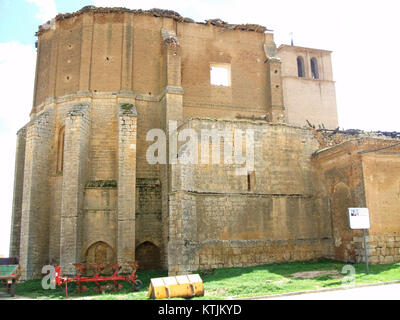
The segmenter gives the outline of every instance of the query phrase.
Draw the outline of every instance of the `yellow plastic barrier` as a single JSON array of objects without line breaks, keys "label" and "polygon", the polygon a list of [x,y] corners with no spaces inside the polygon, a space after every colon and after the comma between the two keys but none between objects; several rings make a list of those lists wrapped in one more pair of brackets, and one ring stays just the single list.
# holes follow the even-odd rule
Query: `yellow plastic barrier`
[{"label": "yellow plastic barrier", "polygon": [[186,275],[180,276],[159,278],[155,278],[151,279],[149,288],[148,297],[159,299],[178,297],[185,297],[204,296],[204,289],[203,282],[201,278],[197,273],[192,275]]}]

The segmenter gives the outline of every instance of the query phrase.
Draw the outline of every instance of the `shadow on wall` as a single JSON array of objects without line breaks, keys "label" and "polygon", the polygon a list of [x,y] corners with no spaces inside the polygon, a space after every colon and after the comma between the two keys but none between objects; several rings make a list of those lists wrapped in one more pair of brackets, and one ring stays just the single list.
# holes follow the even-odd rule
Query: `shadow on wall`
[{"label": "shadow on wall", "polygon": [[138,261],[140,270],[158,270],[162,269],[161,264],[161,257],[160,248],[151,242],[147,241],[137,246],[135,256],[136,261]]},{"label": "shadow on wall", "polygon": [[331,212],[335,255],[335,259],[342,261],[355,261],[355,254],[354,249],[352,246],[352,241],[357,232],[349,228],[348,219],[348,208],[354,207],[349,186],[340,181],[334,188],[331,207],[332,213]]}]

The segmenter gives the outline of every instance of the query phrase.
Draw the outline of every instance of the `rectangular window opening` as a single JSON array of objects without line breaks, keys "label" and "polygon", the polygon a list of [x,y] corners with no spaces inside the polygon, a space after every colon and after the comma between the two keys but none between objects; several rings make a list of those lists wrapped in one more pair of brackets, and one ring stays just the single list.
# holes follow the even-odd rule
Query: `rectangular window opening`
[{"label": "rectangular window opening", "polygon": [[227,65],[219,64],[214,64],[216,65],[211,65],[210,70],[210,81],[212,85],[221,86],[231,86],[231,74],[230,65],[226,64]]}]

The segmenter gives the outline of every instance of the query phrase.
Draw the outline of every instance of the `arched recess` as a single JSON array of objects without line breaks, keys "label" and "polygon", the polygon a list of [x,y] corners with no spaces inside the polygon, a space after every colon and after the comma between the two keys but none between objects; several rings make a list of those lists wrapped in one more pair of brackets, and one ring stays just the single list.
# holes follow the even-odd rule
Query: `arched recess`
[{"label": "arched recess", "polygon": [[86,263],[89,271],[93,271],[93,269],[89,263],[94,263],[101,264],[108,269],[103,272],[109,272],[111,268],[109,266],[110,263],[115,262],[115,258],[114,251],[111,246],[106,243],[102,241],[98,241],[89,246],[86,251],[85,258]]},{"label": "arched recess", "polygon": [[348,215],[348,208],[352,207],[352,202],[350,188],[345,183],[341,182],[334,186],[331,204],[332,224],[332,230],[334,242],[335,259],[342,261],[355,260],[354,250],[351,246],[351,242],[353,237],[353,233],[349,226]]},{"label": "arched recess", "polygon": [[161,269],[161,257],[160,248],[150,241],[146,241],[137,246],[135,254],[135,258],[139,265],[139,270],[156,270]]}]

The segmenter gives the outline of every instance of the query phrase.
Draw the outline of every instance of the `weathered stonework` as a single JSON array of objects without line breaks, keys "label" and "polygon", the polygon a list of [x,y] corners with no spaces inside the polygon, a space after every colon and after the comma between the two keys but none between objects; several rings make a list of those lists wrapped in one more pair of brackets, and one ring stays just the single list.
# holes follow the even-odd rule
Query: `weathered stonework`
[{"label": "weathered stonework", "polygon": [[49,156],[51,145],[51,134],[54,116],[52,110],[46,110],[27,125],[23,185],[22,209],[20,243],[19,257],[22,268],[21,272],[22,278],[32,278],[38,276],[43,265],[48,264],[49,236],[49,204],[46,197],[49,192]]},{"label": "weathered stonework", "polygon": [[[369,232],[370,262],[377,263],[399,261],[399,221],[400,167],[398,139],[325,131],[337,127],[337,112],[329,51],[289,46],[276,47],[272,33],[264,27],[252,24],[233,25],[217,19],[197,23],[172,11],[155,9],[146,11],[117,8],[86,7],[75,13],[56,16],[53,28],[40,28],[38,35],[38,57],[31,121],[18,132],[10,255],[20,257],[24,280],[39,277],[44,264],[61,264],[63,274],[75,274],[70,263],[120,263],[125,271],[129,262],[137,259],[143,268],[167,268],[170,274],[190,273],[201,269],[253,265],[279,261],[306,260],[323,257],[345,261],[362,261],[363,253],[359,231],[350,231],[347,221],[347,208],[352,205],[370,208],[372,228]],[[200,136],[202,129],[227,131],[223,143],[234,143],[233,131],[254,131],[254,168],[242,175],[235,174],[242,165],[218,163],[184,165],[178,162],[182,140],[175,149],[174,136],[186,129],[192,129]],[[146,150],[155,142],[147,139],[150,129],[162,129],[166,136],[167,163],[149,163]],[[211,85],[210,68],[215,65],[229,66],[229,86]],[[296,60],[299,54],[304,58],[305,77],[297,77]],[[310,60],[316,58],[319,71],[318,79],[311,75]],[[309,126],[306,120],[323,127],[325,132]]]},{"label": "weathered stonework", "polygon": [[[367,230],[368,238],[368,245],[379,250],[371,250],[371,263],[385,263],[390,260],[399,261],[399,256],[394,242],[400,231],[400,219],[398,214],[399,194],[400,186],[398,178],[400,174],[400,161],[399,156],[400,146],[398,140],[366,137],[353,139],[332,147],[323,149],[314,154],[315,165],[323,180],[325,190],[330,200],[330,211],[332,219],[332,235],[334,243],[334,255],[337,259],[345,261],[364,261],[365,257],[363,247],[361,230],[351,230],[348,225],[347,207],[368,207],[370,212],[370,220],[371,228]],[[388,248],[393,248],[386,251],[386,243],[390,243]]]},{"label": "weathered stonework", "polygon": [[[373,264],[388,264],[400,261],[400,236],[396,235],[371,235],[367,237],[367,249],[369,262]],[[356,254],[356,262],[365,262],[365,250],[363,241],[363,237],[353,237],[353,243]]]},{"label": "weathered stonework", "polygon": [[18,257],[20,248],[21,227],[22,209],[22,202],[23,190],[25,157],[26,135],[26,128],[24,127],[18,131],[17,136],[16,156],[15,163],[15,170],[14,193],[12,215],[11,235],[10,244],[10,257]]},{"label": "weathered stonework", "polygon": [[120,103],[119,108],[118,137],[118,202],[117,206],[118,216],[118,222],[117,226],[118,230],[117,241],[117,261],[123,268],[123,272],[129,265],[129,261],[135,261],[135,211],[136,207],[135,203],[136,197],[136,165],[137,115],[135,105],[128,103]]},{"label": "weathered stonework", "polygon": [[83,214],[84,190],[87,181],[88,163],[88,150],[90,126],[89,106],[84,104],[79,104],[67,113],[67,117],[65,121],[65,134],[64,157],[62,192],[61,223],[60,256],[60,263],[65,274],[74,274],[75,268],[69,263],[72,261],[80,261],[82,248],[82,233],[79,227],[82,223]]}]

